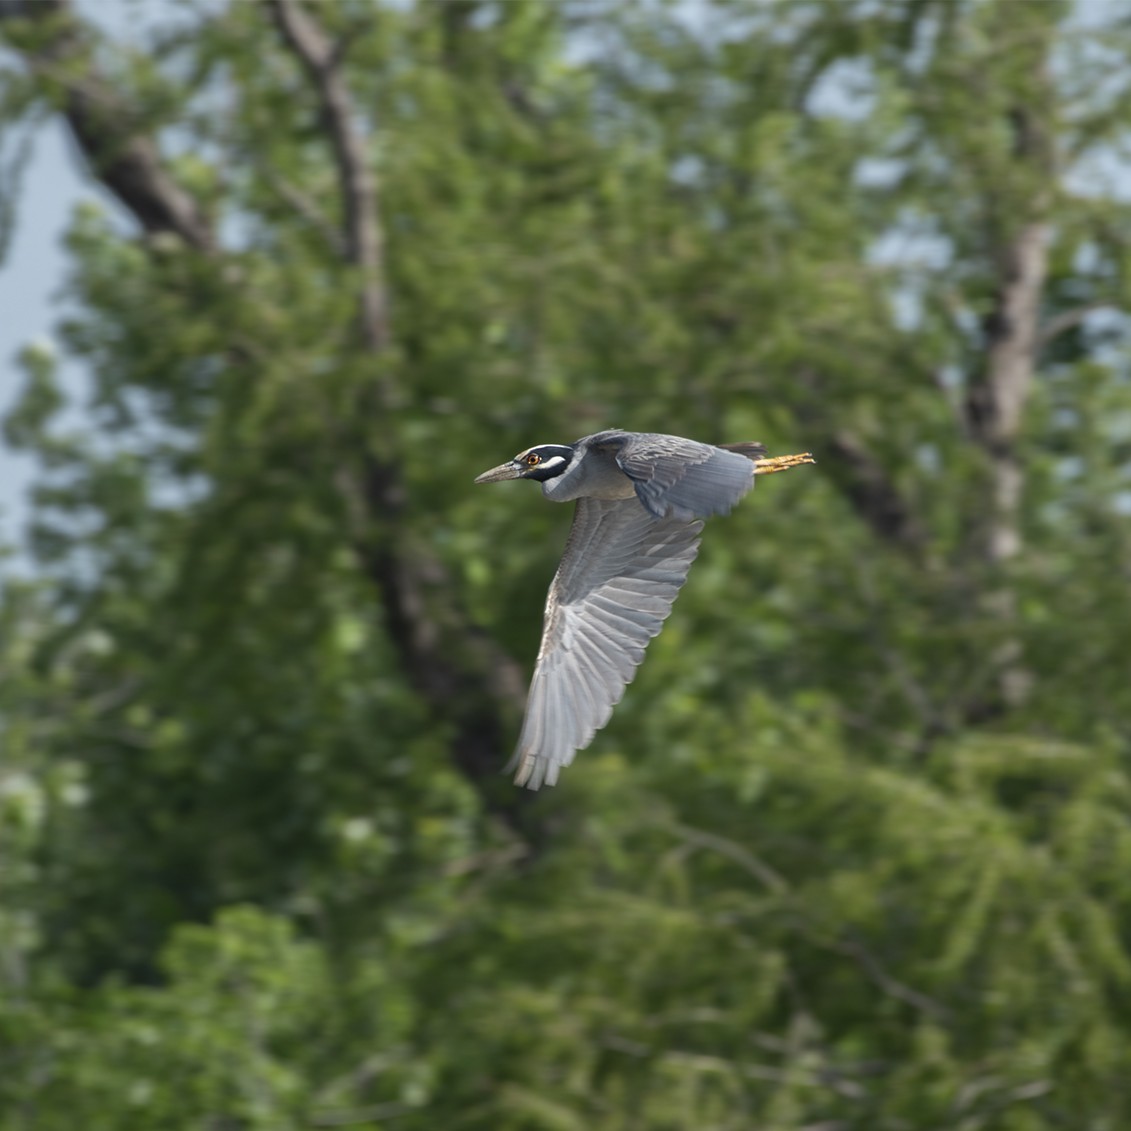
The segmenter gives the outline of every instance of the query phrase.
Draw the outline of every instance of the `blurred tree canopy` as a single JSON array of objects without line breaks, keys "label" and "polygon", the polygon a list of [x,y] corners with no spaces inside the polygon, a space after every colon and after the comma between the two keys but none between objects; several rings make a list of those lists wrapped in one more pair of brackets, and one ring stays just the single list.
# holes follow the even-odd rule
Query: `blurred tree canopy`
[{"label": "blurred tree canopy", "polygon": [[[61,115],[89,170],[121,207],[84,206],[74,218],[61,340],[94,379],[87,429],[62,428],[54,356],[29,346],[6,442],[38,455],[33,582],[8,578],[0,603],[0,1130],[369,1128],[415,1131],[911,1131],[1110,1131],[1131,1124],[1131,393],[1127,350],[1131,216],[1122,163],[1131,133],[1131,22],[1120,6],[980,0],[637,0],[189,3],[148,31],[117,41],[67,0],[0,0],[0,220],[18,224],[20,139]],[[680,605],[611,724],[554,790],[530,796],[499,776],[516,730],[546,589],[569,517],[530,489],[475,489],[473,475],[526,446],[616,426],[815,451],[820,467],[764,482],[732,517],[713,523]]]}]

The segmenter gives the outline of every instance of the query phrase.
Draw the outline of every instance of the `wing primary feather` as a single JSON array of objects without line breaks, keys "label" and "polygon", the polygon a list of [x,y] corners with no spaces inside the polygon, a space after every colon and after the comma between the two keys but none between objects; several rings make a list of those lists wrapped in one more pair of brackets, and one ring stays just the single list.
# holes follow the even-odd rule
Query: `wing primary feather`
[{"label": "wing primary feather", "polygon": [[634,498],[613,500],[584,497],[579,499],[566,549],[550,589],[540,650],[519,742],[508,768],[515,769],[515,783],[534,789],[556,782],[559,773],[607,722],[644,655],[648,643],[660,631],[697,552],[702,523],[651,517]]}]

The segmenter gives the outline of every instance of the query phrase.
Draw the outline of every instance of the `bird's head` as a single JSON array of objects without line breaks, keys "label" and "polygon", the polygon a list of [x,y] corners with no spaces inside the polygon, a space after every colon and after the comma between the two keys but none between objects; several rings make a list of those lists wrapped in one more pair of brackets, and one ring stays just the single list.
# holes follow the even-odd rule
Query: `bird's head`
[{"label": "bird's head", "polygon": [[521,452],[512,459],[481,474],[475,479],[475,483],[489,483],[512,479],[529,479],[543,482],[562,474],[568,467],[574,454],[574,448],[569,445],[545,444],[532,447]]}]

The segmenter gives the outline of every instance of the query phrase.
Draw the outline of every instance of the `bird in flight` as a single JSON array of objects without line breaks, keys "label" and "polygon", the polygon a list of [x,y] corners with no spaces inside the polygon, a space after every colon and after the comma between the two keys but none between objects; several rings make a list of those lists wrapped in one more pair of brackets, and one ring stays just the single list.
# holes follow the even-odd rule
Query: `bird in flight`
[{"label": "bird in flight", "polygon": [[729,511],[752,486],[755,476],[816,462],[809,453],[766,458],[764,445],[750,442],[716,446],[672,435],[606,430],[565,445],[543,443],[476,477],[476,484],[523,478],[540,482],[545,497],[556,502],[577,501],[572,527],[547,599],[542,637],[517,748],[507,770],[516,769],[515,783],[532,789],[555,784],[560,772],[608,721],[639,665],[649,641],[659,633],[697,553],[704,517]]}]

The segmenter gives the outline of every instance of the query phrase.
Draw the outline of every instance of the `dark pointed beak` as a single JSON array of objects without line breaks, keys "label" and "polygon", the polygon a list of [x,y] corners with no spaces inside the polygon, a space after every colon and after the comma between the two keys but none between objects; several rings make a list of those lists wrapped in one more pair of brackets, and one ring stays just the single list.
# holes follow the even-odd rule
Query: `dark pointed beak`
[{"label": "dark pointed beak", "polygon": [[488,483],[520,478],[522,469],[512,460],[480,474],[474,481],[477,484]]}]

